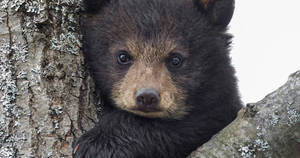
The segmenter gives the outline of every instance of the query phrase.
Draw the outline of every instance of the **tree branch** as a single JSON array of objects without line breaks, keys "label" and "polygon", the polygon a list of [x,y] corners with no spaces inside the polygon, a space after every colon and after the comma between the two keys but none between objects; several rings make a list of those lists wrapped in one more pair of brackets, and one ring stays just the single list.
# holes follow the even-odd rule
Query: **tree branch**
[{"label": "tree branch", "polygon": [[249,104],[239,112],[237,119],[215,136],[208,142],[200,147],[187,158],[264,158],[268,157],[277,158],[300,158],[300,70],[290,76],[288,82],[277,90],[264,98],[263,100],[253,104]]}]

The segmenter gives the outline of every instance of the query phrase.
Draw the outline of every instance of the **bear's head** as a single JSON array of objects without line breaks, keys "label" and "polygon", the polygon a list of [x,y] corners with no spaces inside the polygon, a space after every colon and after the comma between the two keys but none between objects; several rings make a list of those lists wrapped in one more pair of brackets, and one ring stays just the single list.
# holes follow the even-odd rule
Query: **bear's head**
[{"label": "bear's head", "polygon": [[225,33],[228,24],[232,16],[234,7],[233,0],[85,0],[87,16],[82,20],[84,51],[85,56],[96,83],[96,87],[100,89],[106,103],[118,108],[144,117],[155,118],[168,118],[179,119],[192,112],[203,113],[216,109],[220,112],[232,111],[233,107],[226,107],[231,103],[238,102],[234,71],[230,64],[228,52],[231,36]]}]

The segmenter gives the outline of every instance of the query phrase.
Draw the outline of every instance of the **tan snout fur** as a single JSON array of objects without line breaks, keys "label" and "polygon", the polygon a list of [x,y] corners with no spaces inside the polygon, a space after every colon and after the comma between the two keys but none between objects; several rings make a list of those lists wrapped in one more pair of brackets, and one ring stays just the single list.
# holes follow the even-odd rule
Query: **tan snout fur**
[{"label": "tan snout fur", "polygon": [[[114,86],[113,91],[113,99],[118,107],[125,110],[141,115],[148,117],[166,117],[179,118],[186,113],[186,109],[183,103],[184,96],[182,90],[175,86],[166,67],[162,64],[156,64],[153,66],[147,66],[143,63],[139,62],[132,65],[132,66],[126,75],[124,79]],[[143,88],[152,88],[158,91],[161,97],[160,102],[158,106],[161,110],[161,112],[144,113],[144,112],[132,110],[136,106],[136,102],[134,96],[137,91]]]}]

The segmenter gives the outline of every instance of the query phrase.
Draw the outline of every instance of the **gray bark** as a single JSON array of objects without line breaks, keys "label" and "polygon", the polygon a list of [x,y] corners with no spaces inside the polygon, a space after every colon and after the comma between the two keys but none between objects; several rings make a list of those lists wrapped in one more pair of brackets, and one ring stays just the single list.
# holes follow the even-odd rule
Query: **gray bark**
[{"label": "gray bark", "polygon": [[[0,158],[25,157],[71,157],[72,150],[71,145],[74,140],[87,130],[91,128],[97,120],[97,114],[101,110],[94,98],[95,93],[93,82],[85,67],[80,46],[79,21],[80,1],[74,0],[0,0],[0,154]],[[299,157],[300,141],[300,108],[300,71],[291,76],[287,84],[268,96],[262,101],[250,105],[241,111],[238,118],[219,134],[192,154],[191,158],[201,157],[205,158],[214,157],[241,157],[246,158],[251,157]]]},{"label": "gray bark", "polygon": [[76,137],[80,136],[83,132],[92,127],[96,120],[96,113],[94,95],[93,82],[85,70],[82,54],[80,51],[80,38],[78,26],[79,22],[80,1],[74,0],[57,0],[53,1],[43,0],[0,0],[0,158],[25,157],[71,157],[72,150],[71,144]]},{"label": "gray bark", "polygon": [[300,71],[299,71],[291,75],[287,83],[274,92],[265,97],[263,100],[253,104],[248,104],[246,108],[242,109],[239,113],[238,118],[207,143],[203,145],[190,155],[188,158],[300,158]]}]

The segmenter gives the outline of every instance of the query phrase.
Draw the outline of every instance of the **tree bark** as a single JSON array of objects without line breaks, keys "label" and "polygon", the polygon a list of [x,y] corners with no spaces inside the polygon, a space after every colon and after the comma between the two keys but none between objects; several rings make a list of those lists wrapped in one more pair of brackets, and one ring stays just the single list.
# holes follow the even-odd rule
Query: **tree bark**
[{"label": "tree bark", "polygon": [[80,51],[80,46],[79,21],[80,1],[74,0],[57,0],[53,1],[45,0],[0,0],[0,158],[25,157],[71,157],[72,151],[71,145],[74,139],[93,126],[97,120],[94,96],[93,81],[89,76],[84,65],[82,54]]},{"label": "tree bark", "polygon": [[[71,157],[72,151],[72,142],[83,133],[94,125],[101,110],[95,92],[93,81],[86,69],[81,50],[79,22],[81,2],[76,0],[58,0],[54,1],[44,0],[0,0],[0,158],[27,157]],[[267,96],[263,101],[253,104],[242,110],[236,120],[216,136],[192,154],[189,158],[230,157],[240,157],[244,158],[253,157],[287,157],[292,158],[300,155],[300,113],[300,71],[291,76],[288,83],[275,92]]]},{"label": "tree bark", "polygon": [[210,141],[203,145],[190,155],[188,158],[300,158],[300,71],[299,71],[291,75],[287,83],[274,92],[265,97],[263,100],[253,104],[248,104],[246,108],[242,109],[239,113],[237,119],[210,140]]}]

